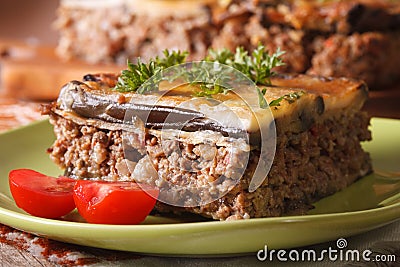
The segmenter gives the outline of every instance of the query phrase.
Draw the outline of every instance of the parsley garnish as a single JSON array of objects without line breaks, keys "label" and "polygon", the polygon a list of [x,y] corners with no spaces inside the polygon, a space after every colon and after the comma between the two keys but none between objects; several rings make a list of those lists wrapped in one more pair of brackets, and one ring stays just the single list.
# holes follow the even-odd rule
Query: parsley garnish
[{"label": "parsley garnish", "polygon": [[[138,58],[136,64],[133,63],[128,60],[127,65],[128,69],[122,71],[118,79],[118,82],[114,88],[116,90],[120,92],[136,92],[142,94],[151,91],[158,91],[158,84],[162,81],[161,72],[162,70],[175,65],[178,65],[185,62],[188,52],[175,51],[171,52],[167,50],[163,50],[164,57],[161,58],[159,57],[152,59],[147,63],[143,63],[140,58]],[[151,82],[152,83],[145,83],[152,77]],[[141,85],[146,84],[145,88]]]},{"label": "parsley garnish", "polygon": [[186,51],[184,51],[182,52],[178,50],[179,51],[173,51],[171,52],[167,49],[163,51],[164,56],[163,58],[157,57],[156,57],[155,61],[158,66],[164,69],[172,66],[181,64],[185,62],[187,57],[190,54]]},{"label": "parsley garnish", "polygon": [[282,96],[277,99],[273,100],[269,103],[269,106],[280,106],[280,102],[283,100],[287,100],[286,101],[291,104],[292,103],[296,100],[300,98],[301,96],[305,94],[305,92],[303,91],[299,91],[297,92],[292,92],[283,96]]},{"label": "parsley garnish", "polygon": [[214,62],[210,69],[210,62],[206,61],[200,61],[192,64],[192,68],[187,74],[186,79],[190,84],[194,85],[198,85],[195,90],[194,95],[201,97],[211,97],[216,94],[222,93],[225,94],[229,91],[233,89],[233,85],[231,84],[234,79],[232,77],[232,72],[226,68],[222,68],[222,65],[218,62]]},{"label": "parsley garnish", "polygon": [[[275,74],[271,69],[284,65],[281,56],[285,53],[278,48],[276,52],[270,55],[263,45],[259,45],[250,55],[243,47],[238,47],[234,53],[226,49],[218,50],[210,50],[205,59],[192,65],[190,73],[177,73],[167,79],[170,81],[182,75],[190,84],[198,84],[198,91],[193,92],[197,96],[211,97],[216,94],[225,93],[233,89],[234,85],[230,85],[230,81],[234,80],[231,73],[218,72],[218,64],[224,64],[230,66],[244,74],[251,80],[258,85],[271,85],[270,77]],[[158,91],[158,86],[161,81],[165,79],[162,74],[163,69],[184,63],[189,53],[187,52],[163,50],[163,57],[157,57],[148,61],[148,63],[143,63],[139,57],[136,63],[128,62],[128,69],[122,71],[117,84],[114,89],[120,92],[136,92],[142,94],[152,91]],[[267,108],[268,104],[264,97],[265,91],[257,88],[259,99],[260,108]],[[202,67],[202,62],[214,62],[216,67],[211,70]],[[284,98],[275,100],[279,103]],[[273,100],[270,104],[276,105]]]},{"label": "parsley garnish", "polygon": [[155,61],[152,61],[148,64],[142,63],[139,57],[136,64],[127,61],[128,69],[122,71],[118,79],[118,83],[116,85],[114,89],[121,92],[126,92],[135,91],[142,94],[147,91],[151,91],[156,88],[158,88],[158,84],[153,84],[146,88],[142,87],[141,90],[138,90],[142,84],[143,84],[151,77],[152,77],[161,71],[161,68],[157,65]]},{"label": "parsley garnish", "polygon": [[255,83],[259,85],[271,85],[270,77],[275,74],[271,69],[284,65],[283,61],[281,56],[285,53],[278,48],[276,52],[271,55],[265,49],[264,45],[259,45],[250,56],[246,50],[242,47],[238,47],[234,54],[226,49],[218,51],[211,50],[206,58],[207,61],[216,61],[230,66],[238,70],[244,74],[249,78]]}]

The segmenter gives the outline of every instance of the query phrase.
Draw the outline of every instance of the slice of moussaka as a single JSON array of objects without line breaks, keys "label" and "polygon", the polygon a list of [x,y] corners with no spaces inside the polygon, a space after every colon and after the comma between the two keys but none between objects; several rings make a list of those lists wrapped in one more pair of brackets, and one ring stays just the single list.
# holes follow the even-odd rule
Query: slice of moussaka
[{"label": "slice of moussaka", "polygon": [[[133,180],[159,187],[161,197],[156,206],[156,211],[177,214],[192,213],[219,220],[229,220],[302,214],[311,209],[313,202],[343,189],[372,171],[370,156],[361,148],[361,142],[371,139],[368,115],[361,109],[367,98],[367,88],[364,82],[345,78],[324,78],[316,76],[279,74],[271,78],[271,85],[259,87],[270,107],[252,110],[234,89],[208,97],[193,94],[193,84],[177,86],[165,92],[161,90],[144,94],[133,92],[119,92],[114,89],[118,81],[118,75],[108,74],[85,75],[82,81],[71,81],[63,87],[57,101],[45,107],[44,113],[49,115],[56,137],[54,144],[48,149],[51,159],[65,171],[65,175],[79,179],[122,180]],[[267,141],[263,151],[260,144]]]}]

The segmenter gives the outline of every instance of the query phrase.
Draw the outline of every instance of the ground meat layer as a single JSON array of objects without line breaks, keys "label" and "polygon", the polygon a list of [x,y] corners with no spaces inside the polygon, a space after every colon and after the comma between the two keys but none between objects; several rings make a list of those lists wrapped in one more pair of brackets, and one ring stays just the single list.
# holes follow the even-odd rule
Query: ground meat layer
[{"label": "ground meat layer", "polygon": [[249,0],[247,1],[222,1],[230,4],[225,6],[207,5],[199,7],[195,15],[185,15],[184,10],[177,15],[155,16],[136,11],[134,7],[123,4],[117,4],[111,8],[98,6],[93,9],[64,5],[60,6],[57,24],[60,34],[58,50],[60,56],[69,59],[73,58],[82,59],[94,63],[114,63],[125,65],[127,58],[133,60],[139,56],[146,59],[160,54],[165,49],[177,49],[190,51],[193,59],[201,59],[209,48],[227,48],[234,50],[238,45],[252,51],[259,43],[263,43],[269,51],[274,51],[279,47],[286,52],[284,59],[287,64],[279,70],[287,72],[310,73],[340,77],[344,76],[364,79],[371,88],[378,88],[396,82],[400,76],[400,68],[392,67],[400,61],[398,50],[400,46],[400,5],[392,1],[371,1],[367,0],[337,1],[260,1]]},{"label": "ground meat layer", "polygon": [[[201,207],[181,209],[177,211],[182,212],[187,211],[222,220],[278,216],[303,214],[312,208],[312,203],[319,199],[344,189],[359,178],[371,172],[372,168],[369,154],[363,151],[359,141],[371,140],[371,135],[367,128],[369,121],[368,115],[362,112],[357,112],[349,117],[340,115],[313,125],[308,131],[298,133],[284,132],[278,132],[277,149],[271,170],[261,187],[252,193],[248,191],[249,182],[257,161],[257,155],[253,153],[245,175],[237,186],[222,198],[217,201]],[[177,212],[175,208],[159,203],[159,210]]]},{"label": "ground meat layer", "polygon": [[[156,186],[160,189],[160,198],[168,203],[183,206],[194,206],[198,203],[207,203],[219,198],[237,184],[245,171],[247,160],[249,156],[250,147],[245,140],[225,137],[220,133],[209,131],[203,131],[202,143],[195,143],[181,137],[182,140],[175,139],[175,134],[169,138],[148,133],[143,135],[119,130],[108,130],[86,125],[80,125],[52,113],[50,121],[54,126],[57,139],[53,145],[48,151],[54,162],[64,169],[66,176],[78,178],[108,180],[133,180]],[[194,132],[185,134],[199,138],[200,133]],[[220,142],[226,139],[226,144]]]},{"label": "ground meat layer", "polygon": [[[51,113],[51,122],[54,126],[57,139],[49,151],[52,158],[57,164],[66,170],[67,175],[79,177],[109,179],[131,179],[136,176],[147,182],[163,188],[165,180],[180,185],[191,185],[195,188],[201,188],[202,184],[210,183],[223,177],[226,183],[210,187],[204,195],[205,200],[215,197],[216,191],[231,190],[222,197],[210,203],[195,207],[180,208],[162,203],[157,204],[158,211],[179,213],[186,212],[196,213],[206,217],[222,220],[277,216],[288,214],[302,214],[311,208],[314,201],[343,189],[372,170],[369,154],[363,151],[360,142],[372,139],[368,128],[369,118],[364,112],[350,112],[346,115],[342,112],[335,112],[312,125],[309,129],[299,132],[279,131],[279,119],[277,123],[277,148],[272,167],[267,177],[258,189],[251,193],[247,190],[258,160],[257,148],[249,153],[249,160],[242,178],[236,182],[237,173],[243,166],[244,149],[230,150],[226,147],[207,142],[200,144],[192,144],[181,141],[161,140],[156,136],[147,134],[144,140],[131,132],[129,138],[121,138],[125,132],[104,130],[89,126],[82,126]],[[124,154],[124,140],[129,140],[130,153]],[[184,192],[179,196],[186,200],[194,192]]]}]

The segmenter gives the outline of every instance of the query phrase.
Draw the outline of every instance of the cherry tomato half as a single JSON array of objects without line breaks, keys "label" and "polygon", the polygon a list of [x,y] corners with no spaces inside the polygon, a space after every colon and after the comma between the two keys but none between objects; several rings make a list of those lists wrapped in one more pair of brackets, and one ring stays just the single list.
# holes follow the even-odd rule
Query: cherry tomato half
[{"label": "cherry tomato half", "polygon": [[139,185],[133,182],[114,182],[96,181],[80,180],[75,184],[74,191],[74,198],[77,209],[83,218],[89,223],[114,224],[137,224],[143,221],[153,208],[159,193],[158,189],[145,185]]},{"label": "cherry tomato half", "polygon": [[30,169],[17,169],[11,171],[9,174],[9,184],[11,193],[18,207],[19,207],[32,215],[45,218],[58,218],[69,213],[76,207],[73,199],[73,188],[76,181],[72,178],[62,177],[57,178],[48,176],[45,175]]}]

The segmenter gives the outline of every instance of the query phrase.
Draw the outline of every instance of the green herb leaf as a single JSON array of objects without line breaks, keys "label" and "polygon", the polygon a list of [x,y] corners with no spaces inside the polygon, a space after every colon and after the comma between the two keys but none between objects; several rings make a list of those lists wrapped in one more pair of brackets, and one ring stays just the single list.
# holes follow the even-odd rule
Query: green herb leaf
[{"label": "green herb leaf", "polygon": [[189,53],[186,51],[180,52],[182,51],[175,51],[175,50],[171,52],[167,49],[163,51],[164,58],[156,57],[155,61],[157,65],[164,69],[169,67],[181,64],[185,62],[187,57]]},{"label": "green herb leaf", "polygon": [[[173,51],[163,50],[164,57],[156,57],[155,59],[151,59],[148,63],[143,63],[140,58],[138,58],[136,64],[129,61],[127,63],[128,69],[122,71],[117,83],[114,89],[120,92],[136,92],[142,94],[152,91],[157,91],[159,82],[163,80],[161,73],[162,70],[172,66],[180,64],[185,62],[188,52]],[[152,78],[150,83],[147,81]],[[141,86],[146,83],[145,87]]]},{"label": "green herb leaf", "polygon": [[218,51],[210,50],[206,60],[211,61],[216,61],[220,63],[228,65],[238,70],[244,74],[254,82],[260,85],[271,85],[270,77],[275,74],[272,69],[276,67],[283,66],[284,63],[281,57],[285,53],[278,48],[276,52],[270,55],[263,45],[259,45],[252,53],[251,55],[242,47],[237,47],[234,54],[229,51],[225,49]]},{"label": "green herb leaf", "polygon": [[259,100],[259,104],[260,108],[266,109],[267,107],[268,109],[268,103],[265,98],[264,96],[265,92],[265,89],[261,90],[257,87],[257,91]]},{"label": "green herb leaf", "polygon": [[285,100],[290,104],[294,102],[298,99],[303,95],[306,93],[303,91],[299,91],[297,92],[292,92],[283,96],[279,97],[278,99],[272,100],[269,104],[269,106],[280,106],[281,101],[284,100]]},{"label": "green herb leaf", "polygon": [[[243,47],[238,47],[234,54],[226,49],[219,51],[210,50],[209,54],[205,59],[209,61],[216,61],[220,63],[228,65],[236,69],[245,75],[255,83],[259,85],[271,85],[270,77],[276,74],[271,69],[284,65],[282,58],[281,57],[285,53],[278,48],[276,52],[270,55],[263,45],[260,45],[252,52],[251,57]],[[264,99],[265,89],[262,92],[257,88],[260,107],[263,108],[267,108],[269,103]]]},{"label": "green herb leaf", "polygon": [[225,48],[218,51],[211,49],[209,50],[208,54],[205,59],[206,61],[211,62],[218,62],[223,64],[227,64],[227,61],[233,59],[234,55],[231,51]]},{"label": "green herb leaf", "polygon": [[195,91],[194,96],[200,96],[211,97],[216,94],[223,93],[225,94],[229,91],[233,89],[232,80],[232,73],[228,68],[223,68],[219,62],[214,62],[212,68],[210,68],[210,62],[204,61],[194,62],[191,69],[188,73],[186,80],[192,84],[197,84],[199,91]]},{"label": "green herb leaf", "polygon": [[[238,47],[234,53],[226,49],[216,51],[211,49],[204,60],[194,64],[191,69],[190,73],[174,73],[166,78],[163,77],[162,72],[166,68],[184,63],[189,53],[187,52],[163,50],[163,57],[157,57],[148,61],[148,63],[144,63],[138,58],[136,64],[128,61],[128,69],[122,71],[117,84],[114,89],[121,92],[136,92],[141,94],[152,91],[157,91],[159,83],[165,79],[173,80],[179,77],[183,77],[192,84],[198,84],[200,90],[194,93],[197,96],[211,97],[216,94],[222,93],[226,93],[234,87],[230,82],[235,80],[230,71],[220,71],[224,68],[218,68],[218,64],[226,64],[241,72],[258,85],[271,85],[270,77],[275,74],[272,69],[284,65],[281,56],[285,53],[278,49],[274,54],[270,55],[263,45],[259,45],[250,55],[243,47]],[[259,99],[260,107],[267,108],[268,104],[264,97],[265,90],[256,89]],[[202,62],[212,62],[216,63],[215,67],[211,71],[206,67],[202,67]],[[278,105],[283,98],[270,102],[274,105]],[[147,81],[152,78],[150,83]]]}]

